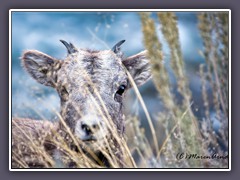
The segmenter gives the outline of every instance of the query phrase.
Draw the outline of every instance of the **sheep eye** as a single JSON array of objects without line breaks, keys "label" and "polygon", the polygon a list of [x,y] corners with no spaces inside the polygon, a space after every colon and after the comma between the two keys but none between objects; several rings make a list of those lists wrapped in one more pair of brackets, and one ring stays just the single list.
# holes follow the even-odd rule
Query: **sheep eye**
[{"label": "sheep eye", "polygon": [[122,95],[124,92],[126,88],[126,86],[125,85],[121,85],[121,87],[120,85],[116,93],[121,96],[122,96]]},{"label": "sheep eye", "polygon": [[63,86],[62,88],[62,92],[63,94],[68,93],[66,89],[67,88]]}]

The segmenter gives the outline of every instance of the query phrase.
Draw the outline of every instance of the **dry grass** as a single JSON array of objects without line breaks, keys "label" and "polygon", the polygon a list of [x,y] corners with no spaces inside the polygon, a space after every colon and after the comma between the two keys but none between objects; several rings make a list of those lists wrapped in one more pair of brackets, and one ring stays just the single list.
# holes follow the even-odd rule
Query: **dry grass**
[{"label": "dry grass", "polygon": [[[156,88],[159,93],[161,100],[165,106],[165,110],[160,112],[157,118],[158,122],[162,123],[165,129],[166,138],[160,146],[161,147],[156,156],[151,158],[155,160],[156,167],[191,168],[224,168],[228,167],[228,159],[209,159],[206,156],[210,157],[215,153],[221,156],[228,155],[228,92],[228,13],[202,13],[198,15],[199,23],[199,32],[201,33],[204,43],[204,56],[206,63],[200,65],[200,75],[202,82],[202,90],[203,106],[205,109],[205,116],[200,118],[195,115],[192,108],[192,94],[190,90],[183,58],[179,41],[179,34],[177,24],[177,18],[175,14],[170,12],[162,12],[157,15],[162,25],[160,29],[156,29],[155,24],[149,13],[140,13],[144,38],[144,43],[149,55],[152,65],[153,80]],[[170,50],[171,68],[174,74],[177,84],[177,89],[182,99],[180,103],[176,101],[176,95],[172,93],[172,85],[169,80],[170,76],[165,67],[163,62],[163,56],[161,50],[162,46],[156,34],[156,30],[161,30]],[[189,154],[196,154],[200,156],[205,156],[205,158],[199,159],[192,158],[179,160],[175,157],[180,153]],[[213,117],[210,117],[210,108],[212,112],[216,113],[216,117],[220,123],[220,128],[217,130],[213,128]],[[212,89],[213,102],[208,97],[206,89],[206,83],[210,84]],[[209,105],[213,104],[214,109]]]},{"label": "dry grass", "polygon": [[[126,118],[127,128],[127,136],[124,138],[119,137],[117,132],[107,111],[106,108],[100,109],[98,103],[93,104],[102,114],[107,114],[107,118],[103,115],[103,118],[110,128],[114,137],[117,141],[118,147],[112,142],[107,139],[105,141],[107,149],[101,149],[109,161],[112,168],[118,168],[122,165],[127,168],[136,168],[140,167],[151,168],[228,168],[228,158],[208,158],[215,154],[222,156],[228,155],[228,60],[228,14],[224,13],[202,13],[198,15],[199,25],[199,32],[202,37],[204,45],[204,50],[199,52],[205,58],[205,63],[199,66],[199,73],[201,80],[203,107],[205,112],[205,116],[200,118],[195,115],[192,108],[192,93],[190,89],[183,57],[179,41],[178,23],[176,14],[162,12],[158,14],[158,19],[162,24],[161,29],[156,29],[154,20],[150,17],[150,13],[140,13],[144,38],[144,45],[148,52],[149,59],[152,66],[152,73],[154,85],[160,96],[160,100],[164,105],[164,109],[159,112],[153,123],[151,117],[139,92],[131,77],[129,78],[139,101],[145,112],[151,133],[151,138],[147,138],[145,130],[141,127],[138,116],[129,116]],[[64,130],[60,132],[52,130],[49,134],[45,134],[44,138],[33,138],[19,127],[23,135],[22,142],[12,153],[13,165],[22,168],[27,168],[30,160],[36,163],[41,163],[46,167],[65,167],[72,163],[78,168],[101,168],[103,164],[91,149],[73,135],[59,114],[55,112],[64,126]],[[171,68],[174,74],[177,84],[177,90],[182,99],[180,103],[176,101],[176,96],[172,90],[173,84],[170,83],[170,76],[163,62],[163,58],[162,45],[157,36],[157,31],[161,31],[170,49],[171,61]],[[57,147],[58,155],[54,157],[43,148],[43,145],[46,140],[51,144]],[[180,159],[176,157],[181,153],[188,154],[196,154],[206,158],[186,158]],[[162,142],[159,139],[156,132],[158,127],[164,127],[165,131],[165,135]],[[216,114],[216,119],[220,122],[219,129],[214,129],[211,113]],[[95,88],[94,92],[100,100],[101,106],[105,105]],[[123,158],[121,159],[116,154],[116,150],[120,148]],[[211,95],[207,90],[207,85],[211,86]],[[213,101],[210,100],[209,95],[213,96]],[[25,156],[27,152],[31,156]],[[87,79],[90,83],[92,79]]]}]

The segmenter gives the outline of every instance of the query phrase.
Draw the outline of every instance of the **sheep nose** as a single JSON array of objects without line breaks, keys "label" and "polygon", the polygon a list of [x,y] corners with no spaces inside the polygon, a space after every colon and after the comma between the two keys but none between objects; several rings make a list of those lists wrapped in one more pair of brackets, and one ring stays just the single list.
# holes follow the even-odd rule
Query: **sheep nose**
[{"label": "sheep nose", "polygon": [[92,135],[97,132],[100,128],[98,124],[86,125],[88,124],[82,124],[81,126],[82,130],[87,134],[85,135]]}]

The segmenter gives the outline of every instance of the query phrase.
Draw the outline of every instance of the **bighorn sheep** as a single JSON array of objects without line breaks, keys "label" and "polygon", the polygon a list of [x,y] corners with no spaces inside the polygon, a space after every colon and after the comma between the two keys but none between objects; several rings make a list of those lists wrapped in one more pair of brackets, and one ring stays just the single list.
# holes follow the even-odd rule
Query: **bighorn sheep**
[{"label": "bighorn sheep", "polygon": [[[119,41],[111,50],[95,51],[87,49],[77,49],[74,45],[63,40],[59,40],[66,46],[68,54],[65,60],[59,60],[36,50],[28,50],[23,53],[22,60],[22,65],[32,78],[44,85],[53,87],[58,92],[61,102],[61,110],[58,116],[60,122],[54,123],[46,121],[37,121],[26,119],[13,119],[12,124],[12,147],[13,155],[16,155],[13,166],[17,165],[19,151],[26,151],[20,155],[25,158],[24,162],[18,162],[24,164],[28,167],[51,167],[51,163],[41,163],[36,161],[47,160],[49,156],[54,156],[53,149],[57,149],[58,145],[54,145],[53,141],[48,140],[56,136],[54,132],[59,132],[65,141],[70,138],[72,142],[67,144],[77,152],[81,151],[93,160],[95,155],[101,162],[97,164],[107,167],[112,167],[111,163],[106,156],[101,152],[104,148],[116,155],[120,160],[119,167],[123,167],[123,162],[121,162],[121,145],[117,139],[122,137],[124,132],[124,117],[122,108],[123,106],[123,98],[127,89],[131,88],[131,83],[127,74],[131,74],[132,78],[136,85],[141,85],[151,78],[149,61],[145,50],[135,55],[125,58],[119,48],[125,40]],[[38,143],[39,151],[46,150],[47,153],[41,158],[31,152],[31,147],[21,146],[26,139],[34,144],[38,138],[43,139],[42,143]],[[77,167],[76,163],[68,162],[68,167]],[[80,149],[78,146],[74,139],[81,141]],[[111,141],[114,145],[115,149],[110,145],[106,143]],[[86,149],[94,152],[89,154]],[[54,141],[60,141],[58,136]],[[35,157],[35,162],[31,160]],[[72,133],[73,137],[68,135]],[[35,140],[29,140],[29,137]],[[76,147],[71,145],[75,143]]]}]

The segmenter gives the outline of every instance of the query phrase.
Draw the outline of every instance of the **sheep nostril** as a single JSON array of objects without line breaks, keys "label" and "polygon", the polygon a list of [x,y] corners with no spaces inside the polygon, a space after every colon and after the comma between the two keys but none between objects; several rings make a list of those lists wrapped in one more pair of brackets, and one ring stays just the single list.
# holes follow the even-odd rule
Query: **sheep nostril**
[{"label": "sheep nostril", "polygon": [[101,129],[100,128],[98,124],[94,124],[92,127],[93,129],[97,130]]},{"label": "sheep nostril", "polygon": [[89,135],[93,134],[93,133],[91,129],[88,125],[84,124],[82,124],[81,127],[83,130],[83,132],[84,130],[86,134]]}]

